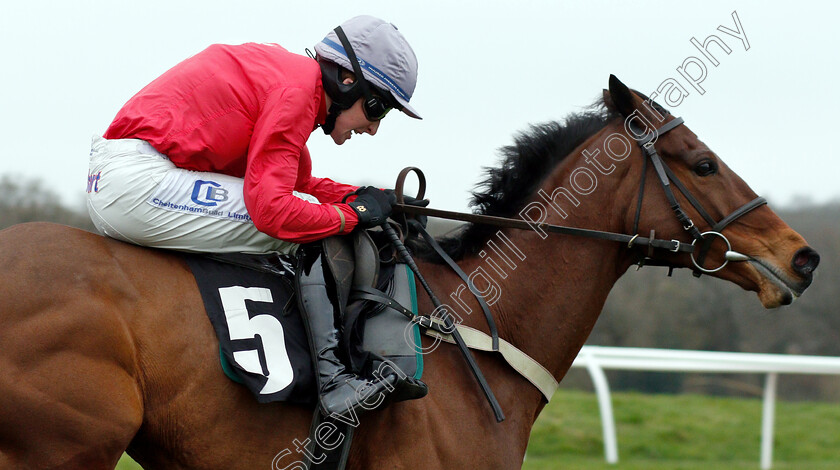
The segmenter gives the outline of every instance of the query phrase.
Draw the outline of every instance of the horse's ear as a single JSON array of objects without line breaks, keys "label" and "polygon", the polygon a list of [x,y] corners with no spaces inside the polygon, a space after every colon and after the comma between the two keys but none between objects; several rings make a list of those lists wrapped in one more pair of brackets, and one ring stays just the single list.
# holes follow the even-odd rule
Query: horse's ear
[{"label": "horse's ear", "polygon": [[634,100],[634,96],[630,89],[619,80],[616,76],[611,74],[609,80],[609,93],[611,100],[615,107],[622,115],[626,117],[633,113],[635,109]]}]

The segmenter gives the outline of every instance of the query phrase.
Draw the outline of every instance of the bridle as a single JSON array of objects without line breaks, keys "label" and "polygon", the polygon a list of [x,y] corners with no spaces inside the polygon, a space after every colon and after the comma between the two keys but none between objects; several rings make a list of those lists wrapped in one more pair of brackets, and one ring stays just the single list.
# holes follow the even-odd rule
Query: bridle
[{"label": "bridle", "polygon": [[[645,156],[639,189],[639,193],[634,221],[633,233],[637,233],[644,195],[648,161],[652,163],[670,206],[684,230],[692,236],[691,248],[688,252],[694,267],[694,276],[699,276],[703,273],[713,273],[721,270],[731,261],[746,261],[750,257],[732,250],[731,244],[722,232],[725,227],[754,209],[767,203],[763,197],[758,197],[740,207],[721,220],[716,222],[661,158],[658,154],[653,144],[659,137],[683,124],[684,120],[680,117],[676,117],[651,133],[637,137],[635,122],[630,120],[630,125],[633,136]],[[702,267],[714,237],[722,238],[727,248],[723,263],[713,269]],[[676,198],[672,188],[671,181],[712,229],[701,233],[692,220],[685,212]],[[650,252],[647,257],[642,257],[639,261],[640,266],[650,259]],[[675,244],[674,252],[683,251],[678,249],[679,245]],[[672,267],[669,263],[654,263]],[[650,239],[654,238],[655,232],[651,231]],[[632,247],[632,242],[627,245]],[[699,244],[699,250],[695,250]]]},{"label": "bridle", "polygon": [[[417,174],[420,186],[416,198],[423,199],[425,192],[425,177],[420,169],[413,167],[405,168],[398,176],[395,191],[397,198],[396,210],[410,215],[422,215],[481,224],[579,236],[623,243],[629,248],[648,248],[639,256],[638,266],[649,265],[667,266],[670,270],[680,267],[668,262],[653,259],[653,249],[664,249],[674,253],[688,253],[692,262],[695,276],[720,271],[731,261],[747,261],[751,257],[732,250],[731,244],[722,231],[734,221],[767,202],[763,197],[758,197],[740,207],[719,221],[715,221],[657,153],[654,144],[659,137],[683,124],[683,118],[676,117],[650,133],[638,132],[638,125],[632,133],[645,158],[641,177],[633,230],[633,235],[540,223],[529,222],[525,220],[441,210],[404,204],[403,189],[406,176],[412,172]],[[655,238],[655,230],[651,230],[649,237],[642,237],[638,230],[646,182],[648,159],[654,168],[671,208],[683,228],[694,239],[689,243],[674,239],[668,240]],[[674,193],[671,182],[709,225],[712,230],[701,232],[682,208]],[[715,237],[722,239],[727,247],[723,264],[714,268],[705,268],[703,265]],[[434,244],[429,243],[441,255],[445,255]],[[424,236],[427,241],[434,238]],[[632,120],[629,127],[635,127]]]}]

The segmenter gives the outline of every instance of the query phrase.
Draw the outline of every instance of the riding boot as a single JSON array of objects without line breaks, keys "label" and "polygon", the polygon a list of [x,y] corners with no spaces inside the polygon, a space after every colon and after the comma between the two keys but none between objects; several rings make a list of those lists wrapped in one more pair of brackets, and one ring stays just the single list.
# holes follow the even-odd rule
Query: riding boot
[{"label": "riding boot", "polygon": [[364,379],[351,372],[338,357],[340,320],[329,294],[329,288],[331,277],[319,243],[301,246],[298,252],[297,289],[297,296],[304,326],[308,335],[310,350],[315,371],[321,410],[327,417],[334,414],[345,415],[352,409],[355,413],[360,408],[371,410],[382,404],[386,395],[393,390],[397,379],[395,374],[373,380]]}]

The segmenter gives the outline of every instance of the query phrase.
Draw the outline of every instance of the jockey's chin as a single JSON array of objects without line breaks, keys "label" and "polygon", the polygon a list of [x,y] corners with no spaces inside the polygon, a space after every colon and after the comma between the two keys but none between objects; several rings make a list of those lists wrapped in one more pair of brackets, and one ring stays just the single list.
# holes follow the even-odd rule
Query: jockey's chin
[{"label": "jockey's chin", "polygon": [[362,101],[361,99],[348,109],[344,111],[337,117],[335,126],[330,135],[337,145],[342,145],[346,141],[351,139],[353,133],[375,135],[378,130],[381,121],[372,121],[368,120],[362,108]]}]

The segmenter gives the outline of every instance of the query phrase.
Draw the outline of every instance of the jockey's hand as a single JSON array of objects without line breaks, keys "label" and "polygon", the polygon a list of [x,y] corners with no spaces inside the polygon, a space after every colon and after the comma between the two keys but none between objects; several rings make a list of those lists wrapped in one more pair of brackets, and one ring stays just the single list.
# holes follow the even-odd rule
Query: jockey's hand
[{"label": "jockey's hand", "polygon": [[[418,199],[410,196],[404,195],[403,197],[405,205],[409,205],[423,207],[427,207],[430,202],[428,199]],[[384,192],[389,195],[395,195],[395,190],[391,189],[385,189]]]},{"label": "jockey's hand", "polygon": [[[406,205],[421,207],[427,207],[430,202],[428,199],[418,199],[414,197],[404,195],[403,197],[405,206]],[[413,215],[407,217],[412,217],[416,220],[421,224],[423,228],[426,228],[428,220],[427,216],[423,215]],[[387,189],[384,191],[388,194],[395,194],[395,190],[391,189]]]},{"label": "jockey's hand", "polygon": [[392,193],[388,193],[372,186],[367,186],[358,189],[355,193],[357,196],[353,202],[348,203],[358,216],[358,227],[365,229],[382,225],[392,213],[392,206],[396,201],[396,196]]}]

